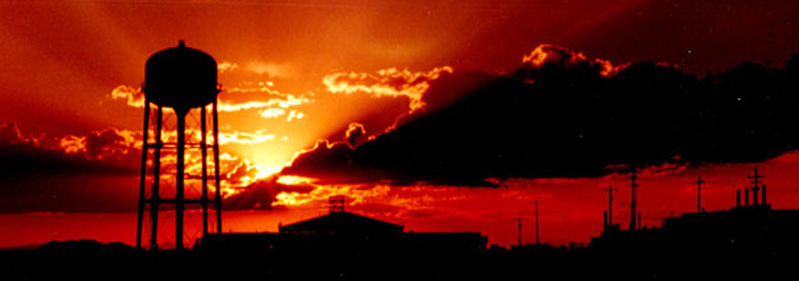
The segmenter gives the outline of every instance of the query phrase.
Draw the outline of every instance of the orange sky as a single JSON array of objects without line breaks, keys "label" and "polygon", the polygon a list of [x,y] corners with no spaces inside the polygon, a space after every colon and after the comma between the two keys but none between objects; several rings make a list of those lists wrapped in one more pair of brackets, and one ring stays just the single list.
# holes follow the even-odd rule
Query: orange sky
[{"label": "orange sky", "polygon": [[[765,1],[754,7],[746,1],[677,1],[675,6],[638,0],[589,1],[471,1],[245,1],[88,1],[0,1],[0,121],[16,123],[24,138],[49,140],[62,146],[71,135],[76,139],[110,128],[131,136],[141,129],[142,109],[134,104],[138,88],[143,81],[144,61],[154,52],[176,45],[179,39],[214,56],[220,64],[221,101],[220,128],[227,141],[222,151],[259,169],[250,174],[264,176],[290,162],[295,153],[312,148],[318,139],[343,140],[350,123],[362,123],[368,135],[386,131],[400,115],[413,110],[426,85],[412,80],[454,70],[510,71],[522,65],[522,57],[543,43],[556,44],[619,64],[641,61],[658,61],[673,64],[693,73],[719,72],[746,60],[781,63],[799,49],[799,5],[790,1]],[[330,189],[359,198],[351,208],[422,231],[480,231],[489,235],[493,243],[510,244],[516,237],[511,217],[530,214],[531,200],[542,200],[544,240],[559,243],[585,240],[599,229],[604,196],[599,190],[607,184],[624,185],[619,179],[588,178],[549,182],[523,181],[499,190],[452,187],[318,187],[314,200],[281,211],[263,212],[270,224],[259,228],[241,218],[233,230],[275,230],[274,221],[289,221],[318,214]],[[653,180],[651,189],[673,195],[671,204],[660,203],[644,191],[641,196],[645,221],[653,224],[673,210],[679,212],[691,210],[693,196],[688,182],[700,172],[708,181],[709,209],[727,208],[733,187],[742,184],[750,164],[687,170]],[[19,237],[3,239],[9,245],[41,242],[45,240],[80,237],[129,241],[135,222],[110,216],[126,225],[63,236],[43,234],[34,241]],[[109,200],[135,204],[136,179],[111,191],[99,179],[87,180],[98,194],[110,195]],[[30,225],[30,231],[68,228],[38,215],[1,215],[0,220]],[[774,193],[790,197],[791,173],[772,163],[766,169],[775,185]],[[324,83],[333,77],[360,77],[362,86]],[[82,214],[79,219],[103,225],[105,220]],[[776,195],[772,199],[778,206],[792,207]],[[72,184],[83,181],[65,175]],[[623,222],[623,206],[616,213]]]}]

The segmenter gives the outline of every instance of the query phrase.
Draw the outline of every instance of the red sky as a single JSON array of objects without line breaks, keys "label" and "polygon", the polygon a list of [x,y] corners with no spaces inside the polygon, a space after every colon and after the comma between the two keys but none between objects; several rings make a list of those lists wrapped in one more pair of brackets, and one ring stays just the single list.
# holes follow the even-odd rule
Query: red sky
[{"label": "red sky", "polygon": [[[86,157],[123,154],[136,146],[135,132],[141,130],[142,109],[125,99],[143,82],[144,62],[153,52],[176,45],[179,39],[214,56],[222,66],[220,80],[225,90],[220,96],[224,111],[220,115],[222,132],[228,138],[222,150],[233,158],[230,165],[243,167],[231,188],[243,186],[280,169],[299,151],[312,148],[318,139],[341,140],[351,122],[363,124],[368,135],[384,131],[413,106],[428,85],[410,83],[416,76],[433,77],[447,70],[511,71],[522,66],[522,57],[541,44],[555,44],[618,64],[645,61],[667,62],[695,75],[723,71],[745,61],[782,63],[799,50],[799,5],[793,1],[646,1],[629,0],[595,1],[457,1],[305,1],[89,1],[2,1],[0,9],[0,122],[14,122],[24,138]],[[238,211],[225,216],[232,231],[274,230],[276,221],[289,222],[319,214],[327,195],[345,194],[354,198],[350,209],[403,224],[416,231],[479,231],[489,235],[492,243],[509,244],[516,240],[512,216],[530,217],[533,199],[542,201],[542,238],[547,242],[585,241],[599,230],[605,197],[600,189],[610,184],[623,188],[625,181],[613,178],[582,178],[563,180],[517,180],[500,189],[432,186],[403,187],[330,185],[318,186],[310,193],[285,194],[276,198],[284,210],[251,212]],[[0,246],[45,242],[50,239],[91,238],[132,242],[135,220],[119,212],[135,206],[137,183],[135,175],[97,176],[67,173],[26,181],[14,195],[43,206],[39,211],[76,212],[69,204],[93,204],[74,214],[3,214],[0,225],[23,224],[25,231],[14,233],[0,226]],[[684,169],[663,177],[643,177],[641,197],[645,223],[654,224],[671,213],[694,210],[692,181],[698,173],[707,179],[707,209],[723,209],[732,204],[733,189],[743,186],[750,163]],[[775,160],[762,164],[774,196],[770,197],[776,206],[791,207],[792,165]],[[118,150],[86,150],[88,135],[110,129],[125,137]],[[325,84],[325,77],[371,75],[372,83],[362,87]],[[78,231],[64,220],[94,226],[93,231]],[[616,221],[626,222],[625,207],[617,206]],[[49,186],[81,187],[78,195]],[[388,83],[405,83],[403,87],[380,88]],[[622,188],[617,202],[625,200],[628,189]]]}]

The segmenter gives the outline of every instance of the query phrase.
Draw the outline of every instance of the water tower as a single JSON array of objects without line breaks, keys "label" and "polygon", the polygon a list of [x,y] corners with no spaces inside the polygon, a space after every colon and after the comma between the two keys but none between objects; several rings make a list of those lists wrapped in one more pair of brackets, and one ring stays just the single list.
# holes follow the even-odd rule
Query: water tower
[{"label": "water tower", "polygon": [[[163,221],[174,219],[174,249],[184,249],[184,222],[189,211],[189,218],[202,217],[202,235],[209,233],[209,205],[213,204],[215,215],[215,230],[221,233],[221,195],[220,186],[217,96],[221,89],[217,81],[217,64],[213,57],[202,51],[187,47],[181,40],[178,46],[157,52],[148,59],[145,66],[145,80],[143,87],[145,98],[143,141],[137,229],[137,247],[143,247],[143,231],[149,229],[149,249],[159,249],[159,236],[165,240],[171,239],[171,234],[162,232],[171,230],[171,226]],[[212,124],[212,135],[208,133],[209,110]],[[207,159],[210,149],[213,159]],[[211,196],[208,191],[213,188]]]}]

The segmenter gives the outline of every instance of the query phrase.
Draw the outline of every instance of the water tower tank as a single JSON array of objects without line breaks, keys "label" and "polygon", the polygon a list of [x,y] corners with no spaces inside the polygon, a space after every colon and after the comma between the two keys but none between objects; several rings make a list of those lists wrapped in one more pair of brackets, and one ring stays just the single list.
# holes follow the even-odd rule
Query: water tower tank
[{"label": "water tower tank", "polygon": [[185,114],[190,108],[202,107],[214,102],[220,90],[217,81],[217,62],[208,54],[196,49],[186,47],[183,41],[180,41],[178,46],[160,51],[152,55],[147,61],[145,67],[145,75],[144,92],[148,100],[160,106],[173,107],[177,112]]}]

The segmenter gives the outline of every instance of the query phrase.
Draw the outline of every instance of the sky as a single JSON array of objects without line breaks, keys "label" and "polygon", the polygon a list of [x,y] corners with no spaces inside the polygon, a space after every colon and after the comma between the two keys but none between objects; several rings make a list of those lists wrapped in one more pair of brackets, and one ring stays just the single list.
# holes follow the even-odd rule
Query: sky
[{"label": "sky", "polygon": [[[734,77],[782,77],[786,62],[799,50],[799,5],[793,1],[582,1],[318,1],[84,1],[0,1],[0,149],[7,161],[0,220],[26,226],[18,235],[0,225],[3,246],[43,243],[52,239],[94,238],[105,241],[133,242],[142,131],[144,63],[156,51],[176,46],[179,39],[212,55],[219,63],[220,123],[228,226],[225,231],[275,231],[277,222],[290,222],[324,213],[327,195],[348,195],[348,210],[405,225],[416,231],[477,231],[488,235],[491,242],[507,245],[515,242],[514,216],[532,220],[532,200],[540,201],[543,242],[558,244],[586,240],[599,232],[606,198],[601,189],[613,184],[620,189],[613,217],[625,223],[626,175],[631,164],[641,169],[641,207],[645,223],[656,226],[666,216],[695,210],[694,180],[700,175],[707,180],[706,209],[729,208],[734,191],[745,186],[752,166],[758,164],[767,176],[775,206],[794,207],[791,171],[796,158],[789,103],[748,104],[740,120],[731,117],[740,112],[704,109],[723,108],[729,101],[752,101],[795,87],[777,83],[766,91],[740,83]],[[627,112],[617,103],[558,99],[583,92],[606,96],[642,87],[633,73],[649,73],[646,67],[630,67],[645,62],[657,63],[653,83],[680,74],[676,86],[703,98],[634,100],[645,110]],[[591,117],[570,113],[589,110],[609,120],[629,115],[602,115],[602,109],[645,115],[639,122],[616,126],[619,137],[630,131],[646,136],[632,146],[644,151],[622,149],[630,144],[611,137],[587,138],[591,145],[561,148],[572,136],[588,136],[608,124],[585,123]],[[688,115],[692,105],[715,114],[726,127],[661,130],[696,122],[670,122]],[[593,79],[577,88],[564,88],[556,82],[585,68]],[[744,62],[756,62],[763,70],[728,71]],[[516,92],[545,93],[553,98],[530,100]],[[707,131],[697,146],[685,145],[687,137]],[[753,137],[747,139],[734,129],[751,127]],[[63,221],[79,222],[93,231],[78,230]],[[596,153],[600,144],[615,154]],[[546,111],[570,118],[549,118]],[[774,126],[751,125],[776,121]],[[729,138],[748,140],[728,143]],[[786,115],[761,114],[773,111]]]}]

